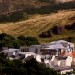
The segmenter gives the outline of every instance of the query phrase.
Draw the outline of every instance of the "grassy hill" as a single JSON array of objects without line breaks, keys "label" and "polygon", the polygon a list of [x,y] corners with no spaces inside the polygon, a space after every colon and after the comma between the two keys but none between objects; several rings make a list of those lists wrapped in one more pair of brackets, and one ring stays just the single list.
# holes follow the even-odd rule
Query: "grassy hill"
[{"label": "grassy hill", "polygon": [[[43,43],[49,42],[54,40],[63,39],[67,38],[67,37],[71,36],[75,38],[75,31],[70,31],[66,30],[60,35],[54,35],[50,38],[39,38],[39,35],[40,33],[49,29],[56,25],[58,25],[62,26],[70,24],[75,23],[75,14],[75,10],[67,10],[69,11],[65,10],[67,11],[59,11],[56,13],[49,14],[39,15],[40,14],[31,15],[28,20],[24,20],[19,22],[13,23],[7,23],[3,24],[5,23],[0,24],[0,33],[7,33],[15,36],[22,35],[29,36],[33,36],[39,39],[40,42]],[[74,39],[73,43],[75,41]],[[74,18],[74,19],[70,19],[73,18]]]}]

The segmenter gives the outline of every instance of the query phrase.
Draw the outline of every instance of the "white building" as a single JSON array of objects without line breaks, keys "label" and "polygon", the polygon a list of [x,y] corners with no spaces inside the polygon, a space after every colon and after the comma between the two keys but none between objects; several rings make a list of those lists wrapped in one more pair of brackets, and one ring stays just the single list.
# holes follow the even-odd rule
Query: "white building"
[{"label": "white building", "polygon": [[32,52],[19,52],[19,54],[24,55],[25,55],[25,59],[26,58],[29,56],[34,56],[35,59],[36,53]]},{"label": "white building", "polygon": [[55,56],[53,56],[50,62],[50,64],[51,68],[52,68],[58,71],[62,74],[67,74],[65,73],[73,71],[73,68],[71,68],[72,61],[72,57],[68,56],[69,57],[58,57],[58,58]]},{"label": "white building", "polygon": [[69,51],[71,52],[74,51],[74,44],[63,40],[57,40],[59,41],[50,42],[52,43],[45,44],[41,46],[41,50],[40,51],[44,54],[57,55],[57,56],[61,54],[65,51],[65,53]]},{"label": "white building", "polygon": [[29,48],[29,52],[34,52],[38,54],[40,54],[41,45],[31,45]]},{"label": "white building", "polygon": [[37,54],[33,52],[19,52],[19,54],[24,55],[25,55],[25,59],[30,56],[34,56],[32,57],[36,59],[36,61],[41,62],[41,55],[39,54]]},{"label": "white building", "polygon": [[9,49],[1,51],[5,53],[4,54],[8,55],[8,57],[15,56],[17,56],[19,54],[17,53],[21,51],[18,49],[13,49],[11,48]]}]

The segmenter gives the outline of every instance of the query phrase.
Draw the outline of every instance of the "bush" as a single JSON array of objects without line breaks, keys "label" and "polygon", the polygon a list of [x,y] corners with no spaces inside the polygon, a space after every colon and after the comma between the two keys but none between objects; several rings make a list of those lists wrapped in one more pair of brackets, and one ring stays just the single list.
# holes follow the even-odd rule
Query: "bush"
[{"label": "bush", "polygon": [[0,35],[0,49],[3,47],[15,48],[19,48],[21,45],[25,45],[30,46],[30,45],[39,44],[38,40],[34,37],[26,37],[22,35],[21,35],[18,37],[17,38],[12,36],[8,34],[3,33],[1,34]]},{"label": "bush", "polygon": [[18,21],[22,19],[24,19],[24,17],[23,12],[19,12],[15,11],[17,12],[12,12],[9,14],[0,15],[0,22],[14,22]]}]

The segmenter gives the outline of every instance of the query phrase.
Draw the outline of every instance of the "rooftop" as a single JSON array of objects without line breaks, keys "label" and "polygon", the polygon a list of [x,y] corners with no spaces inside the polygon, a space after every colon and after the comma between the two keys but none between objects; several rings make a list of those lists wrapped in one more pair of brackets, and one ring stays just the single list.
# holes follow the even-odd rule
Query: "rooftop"
[{"label": "rooftop", "polygon": [[68,66],[62,67],[60,67],[56,65],[57,66],[53,66],[54,69],[57,70],[63,71],[64,70],[68,70],[72,69],[72,68]]},{"label": "rooftop", "polygon": [[18,49],[13,49],[11,48],[7,50],[3,50],[3,52],[7,53],[8,52],[14,52],[20,50]]},{"label": "rooftop", "polygon": [[19,54],[25,54],[23,55],[27,54],[36,55],[36,53],[32,52],[19,52]]},{"label": "rooftop", "polygon": [[68,52],[68,56],[75,58],[75,52],[70,52],[69,54]]}]

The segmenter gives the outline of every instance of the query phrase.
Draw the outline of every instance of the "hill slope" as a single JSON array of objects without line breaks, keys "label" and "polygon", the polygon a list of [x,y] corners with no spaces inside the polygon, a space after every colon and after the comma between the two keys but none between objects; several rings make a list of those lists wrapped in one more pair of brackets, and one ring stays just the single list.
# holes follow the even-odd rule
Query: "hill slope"
[{"label": "hill slope", "polygon": [[[37,8],[37,9],[43,7],[47,6],[47,7],[50,6],[49,8],[51,7],[51,5],[55,5],[60,3],[69,3],[69,6],[70,4],[73,4],[69,2],[73,2],[74,4],[75,0],[0,0],[0,16],[1,14],[8,14],[8,13],[15,12],[15,11],[26,11],[30,9],[30,10],[33,10],[31,9],[32,7],[35,10],[34,8]],[[75,7],[75,5],[73,5]],[[62,6],[62,5],[61,5]],[[52,6],[53,7],[53,6]],[[56,7],[56,6],[55,7]]]},{"label": "hill slope", "polygon": [[70,11],[60,11],[57,13],[50,14],[44,15],[36,15],[32,17],[28,20],[23,21],[15,23],[12,23],[0,24],[0,33],[6,33],[11,34],[16,36],[20,35],[33,36],[38,38],[40,42],[48,42],[53,40],[53,39],[57,40],[55,39],[61,39],[59,38],[65,37],[72,36],[75,37],[75,36],[74,36],[75,32],[71,34],[69,34],[69,30],[67,33],[66,31],[66,36],[64,32],[63,35],[59,35],[55,36],[57,35],[53,36],[50,40],[50,38],[46,39],[42,39],[37,36],[40,34],[40,33],[49,29],[55,25],[62,25],[60,26],[71,24],[75,22],[75,19],[71,20],[70,18],[75,17],[75,11],[68,10]]}]

